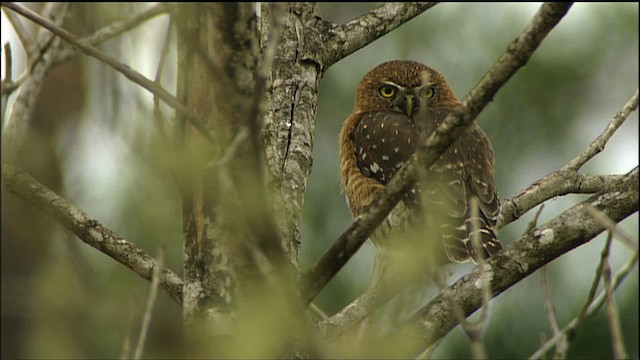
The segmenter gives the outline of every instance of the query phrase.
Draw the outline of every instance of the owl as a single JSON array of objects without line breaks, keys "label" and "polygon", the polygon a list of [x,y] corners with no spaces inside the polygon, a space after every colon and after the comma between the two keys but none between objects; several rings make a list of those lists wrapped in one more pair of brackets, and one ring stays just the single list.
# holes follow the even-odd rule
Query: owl
[{"label": "owl", "polygon": [[[449,262],[462,263],[488,257],[502,248],[496,236],[496,223],[499,210],[499,200],[494,183],[494,153],[487,135],[474,121],[440,157],[431,167],[421,169],[419,179],[391,212],[371,237],[377,248],[387,253],[400,249],[413,253],[425,253],[421,261],[429,261],[438,266]],[[354,110],[345,121],[340,134],[340,169],[341,183],[351,212],[355,218],[376,198],[398,170],[409,160],[421,141],[425,140],[460,102],[442,75],[430,67],[414,61],[389,61],[379,65],[367,73],[358,85]],[[480,239],[481,246],[473,246],[473,237]]]}]

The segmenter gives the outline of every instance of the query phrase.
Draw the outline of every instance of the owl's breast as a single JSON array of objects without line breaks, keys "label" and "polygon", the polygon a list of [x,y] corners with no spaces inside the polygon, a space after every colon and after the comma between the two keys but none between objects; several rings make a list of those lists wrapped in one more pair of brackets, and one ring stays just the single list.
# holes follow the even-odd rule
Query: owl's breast
[{"label": "owl's breast", "polygon": [[353,141],[357,165],[363,175],[376,180],[382,184],[387,184],[394,175],[414,153],[419,137],[418,131],[412,119],[403,114],[388,112],[373,111],[362,114],[351,135],[351,140]]}]

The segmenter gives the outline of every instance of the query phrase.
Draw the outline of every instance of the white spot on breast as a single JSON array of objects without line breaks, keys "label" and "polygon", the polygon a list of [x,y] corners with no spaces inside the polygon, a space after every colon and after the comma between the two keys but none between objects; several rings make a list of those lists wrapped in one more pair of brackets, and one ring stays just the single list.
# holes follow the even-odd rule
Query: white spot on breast
[{"label": "white spot on breast", "polygon": [[382,158],[382,160],[388,161],[389,160],[389,156],[385,155],[383,155]]},{"label": "white spot on breast", "polygon": [[385,124],[384,122],[383,122],[380,127],[382,130],[384,128]]},{"label": "white spot on breast", "polygon": [[395,130],[395,135],[399,135],[399,131],[397,130]]},{"label": "white spot on breast", "polygon": [[394,147],[394,152],[397,154],[399,152],[399,148],[397,146],[395,149]]},{"label": "white spot on breast", "polygon": [[370,168],[371,172],[376,173],[380,170],[380,169],[379,165],[375,162],[374,163],[370,165]]},{"label": "white spot on breast", "polygon": [[386,140],[385,138],[382,138],[381,141],[383,144],[387,141]]}]

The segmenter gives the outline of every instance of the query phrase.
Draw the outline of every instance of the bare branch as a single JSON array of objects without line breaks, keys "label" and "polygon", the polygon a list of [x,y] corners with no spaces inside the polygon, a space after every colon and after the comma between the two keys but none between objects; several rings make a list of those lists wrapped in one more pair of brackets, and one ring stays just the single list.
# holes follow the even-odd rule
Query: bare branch
[{"label": "bare branch", "polygon": [[402,195],[415,182],[417,174],[417,163],[421,166],[430,166],[466,128],[500,89],[520,67],[524,66],[545,37],[567,12],[571,5],[566,3],[545,3],[521,33],[509,46],[506,52],[498,60],[463,101],[461,107],[449,115],[427,140],[426,145],[419,148],[409,162],[402,167],[385,187],[380,196],[374,200],[365,212],[361,214],[308,271],[303,275],[302,294],[305,305],[310,302],[356,251],[399,201]]},{"label": "bare branch", "polygon": [[126,32],[138,26],[144,22],[157,16],[168,12],[173,6],[173,4],[161,2],[148,8],[148,9],[136,14],[108,25],[96,31],[91,35],[81,40],[90,43],[88,44],[96,45],[101,43]]},{"label": "bare branch", "polygon": [[[547,277],[547,273],[548,265],[543,265],[540,270],[540,283],[544,301],[546,313],[554,336],[558,335],[560,333],[560,329],[558,324],[555,307],[552,300],[550,290],[548,284]],[[559,343],[556,347],[556,350],[554,355],[554,359],[564,359],[567,349],[568,344],[565,337]]]},{"label": "bare branch", "polygon": [[37,47],[35,41],[26,29],[18,17],[14,13],[10,12],[3,12],[11,24],[23,47],[27,56],[27,59],[31,59],[37,51]]},{"label": "bare branch", "polygon": [[612,278],[612,272],[609,260],[608,251],[607,255],[604,259],[602,273],[605,290],[605,312],[610,331],[613,348],[614,359],[624,359],[628,358],[625,348],[617,309],[613,295]]},{"label": "bare branch", "polygon": [[627,118],[631,112],[637,109],[639,100],[639,92],[637,88],[634,94],[621,110],[616,114],[603,133],[598,136],[589,146],[587,149],[566,165],[563,169],[575,171],[579,169],[589,160],[599,153],[604,150],[606,144],[615,132]]},{"label": "bare branch", "polygon": [[322,48],[323,53],[320,57],[323,61],[325,69],[335,63],[383,36],[427,10],[436,5],[436,2],[423,3],[401,2],[388,2],[369,12],[343,25],[330,24],[331,29],[327,32],[330,37]]},{"label": "bare branch", "polygon": [[570,194],[589,194],[598,192],[606,189],[613,183],[619,180],[622,175],[585,175],[574,172],[565,173],[559,170],[547,175],[542,179],[535,182],[512,197],[503,200],[498,225],[501,228],[523,216],[526,212],[550,199],[560,196]]},{"label": "bare branch", "polygon": [[[40,93],[46,75],[52,67],[52,61],[59,49],[58,42],[52,43],[51,38],[48,37],[49,41],[44,42],[45,46],[38,50],[35,43],[33,45],[36,50],[28,61],[28,70],[13,83],[3,83],[2,90],[4,96],[5,90],[8,94],[13,91],[20,85],[20,92],[16,97],[12,107],[11,116],[3,123],[1,144],[3,160],[5,162],[12,162],[17,155],[22,144],[27,131],[34,108],[36,99]],[[37,43],[42,43],[39,38]]]},{"label": "bare branch", "polygon": [[628,117],[631,112],[637,108],[639,99],[638,88],[634,94],[619,112],[617,112],[604,131],[590,144],[588,148],[560,169],[545,176],[517,194],[503,201],[501,212],[498,223],[498,227],[502,227],[517,219],[534,207],[554,197],[574,193],[594,193],[605,189],[611,181],[616,179],[616,175],[583,175],[576,173],[587,161],[603,150],[607,142],[615,132]]},{"label": "bare branch", "polygon": [[[589,241],[606,229],[591,217],[586,210],[587,206],[596,206],[617,223],[638,210],[638,170],[625,176],[612,186],[611,191],[596,194],[579,204],[565,211],[557,217],[540,227],[538,231],[531,232],[491,257],[487,262],[492,275],[491,289],[494,296],[502,292],[549,262],[567,252]],[[458,324],[442,293],[423,308],[396,333],[388,338],[391,343],[401,341],[408,346],[407,355],[417,354],[438,339],[444,336]],[[477,267],[455,283],[449,288],[456,303],[460,304],[467,317],[482,305],[481,291],[477,286],[480,271]],[[381,342],[378,356],[384,357],[384,347],[390,343]]]},{"label": "bare branch", "polygon": [[[2,163],[2,184],[6,190],[29,202],[55,219],[66,228],[77,236],[84,242],[111,257],[127,267],[146,280],[151,280],[155,263],[154,259],[128,241],[90,217],[80,209],[44,186],[19,168],[13,165]],[[162,267],[160,279],[160,286],[176,303],[182,304],[182,279],[166,267]]]},{"label": "bare branch", "polygon": [[[82,39],[80,41],[94,46],[108,40],[132,29],[138,26],[144,22],[156,16],[167,12],[172,8],[172,4],[161,2],[140,13],[115,22],[96,31],[93,34]],[[78,50],[72,47],[68,47],[61,51],[55,61],[55,66],[57,66],[67,62],[79,54]]]},{"label": "bare branch", "polygon": [[11,9],[33,21],[57,35],[64,40],[75,46],[84,53],[99,60],[150,92],[159,97],[168,105],[174,109],[190,122],[208,139],[212,142],[214,142],[215,137],[211,128],[204,120],[199,118],[189,109],[179,102],[176,98],[163,88],[136,71],[96,48],[79,39],[73,34],[55,24],[49,20],[28,9],[14,3],[2,3],[3,6]]},{"label": "bare branch", "polygon": [[5,120],[5,115],[6,109],[8,102],[8,98],[12,91],[5,91],[5,83],[7,87],[13,87],[12,76],[13,56],[11,46],[9,42],[8,42],[3,45],[3,54],[5,58],[5,75],[2,81],[1,101],[0,110],[0,129],[4,128]]},{"label": "bare branch", "polygon": [[544,208],[544,204],[541,204],[533,219],[527,224],[527,227],[523,233],[523,235],[536,228],[539,217],[540,216],[542,211]]}]

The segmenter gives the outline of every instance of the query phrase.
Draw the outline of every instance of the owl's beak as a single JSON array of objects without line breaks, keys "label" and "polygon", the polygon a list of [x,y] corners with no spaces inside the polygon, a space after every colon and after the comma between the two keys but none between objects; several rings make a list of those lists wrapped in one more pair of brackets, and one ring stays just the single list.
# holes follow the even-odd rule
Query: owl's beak
[{"label": "owl's beak", "polygon": [[418,103],[414,100],[416,100],[415,96],[412,94],[406,94],[402,99],[402,108],[407,115],[407,116],[411,117],[411,116],[414,112],[416,110]]}]

